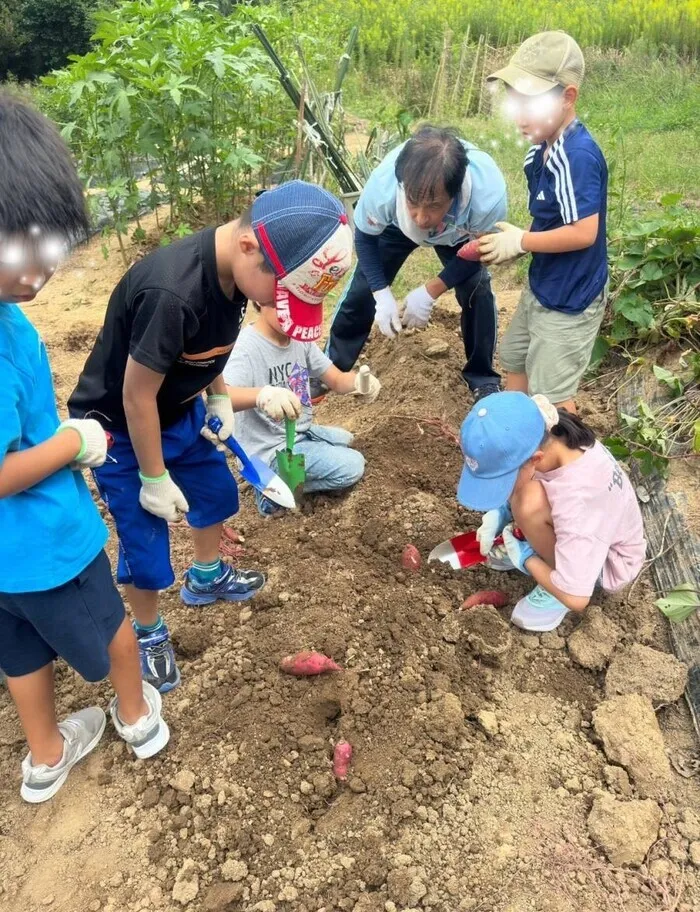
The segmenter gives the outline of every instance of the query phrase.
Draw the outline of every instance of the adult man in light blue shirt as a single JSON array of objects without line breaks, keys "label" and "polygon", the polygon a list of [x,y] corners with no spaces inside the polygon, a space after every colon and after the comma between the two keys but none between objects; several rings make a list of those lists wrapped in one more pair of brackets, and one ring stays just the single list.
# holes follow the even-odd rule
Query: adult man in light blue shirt
[{"label": "adult man in light blue shirt", "polygon": [[[358,263],[340,301],[332,323],[328,348],[329,357],[342,371],[351,369],[363,348],[375,318],[382,333],[391,339],[404,328],[422,328],[427,326],[435,299],[449,289],[454,289],[461,311],[461,326],[467,362],[462,373],[476,400],[499,389],[500,376],[493,368],[497,323],[495,300],[487,270],[478,263],[457,258],[457,251],[470,239],[493,230],[495,223],[506,217],[506,190],[504,178],[492,158],[449,130],[427,126],[386,156],[370,177],[355,209],[355,235]],[[408,295],[402,317],[390,286],[409,254],[419,246],[433,247],[443,266],[442,272]]]}]

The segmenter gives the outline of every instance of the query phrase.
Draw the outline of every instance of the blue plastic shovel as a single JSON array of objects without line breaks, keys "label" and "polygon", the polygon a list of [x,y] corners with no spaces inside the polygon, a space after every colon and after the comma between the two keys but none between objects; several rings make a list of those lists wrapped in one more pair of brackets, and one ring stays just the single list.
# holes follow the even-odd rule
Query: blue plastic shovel
[{"label": "blue plastic shovel", "polygon": [[[296,505],[293,493],[285,482],[267,465],[259,457],[249,457],[234,437],[230,436],[227,440],[222,441],[240,461],[242,467],[240,471],[241,477],[248,482],[266,498],[287,509],[295,509]],[[208,428],[217,435],[222,425],[220,418],[211,418],[208,422]]]}]

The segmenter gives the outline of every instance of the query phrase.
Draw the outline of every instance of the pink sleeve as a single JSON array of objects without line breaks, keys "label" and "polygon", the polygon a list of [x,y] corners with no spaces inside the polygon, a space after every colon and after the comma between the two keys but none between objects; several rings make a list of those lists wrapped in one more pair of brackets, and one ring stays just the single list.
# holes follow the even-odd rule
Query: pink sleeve
[{"label": "pink sleeve", "polygon": [[571,530],[557,531],[555,551],[555,567],[550,581],[559,589],[570,596],[590,597],[600,577],[609,549],[608,545],[593,536],[578,533]]}]

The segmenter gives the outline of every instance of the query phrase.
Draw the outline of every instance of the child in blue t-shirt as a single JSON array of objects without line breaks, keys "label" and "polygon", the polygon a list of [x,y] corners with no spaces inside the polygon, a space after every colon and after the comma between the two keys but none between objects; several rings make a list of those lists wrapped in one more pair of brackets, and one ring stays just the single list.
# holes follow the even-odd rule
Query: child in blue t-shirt
[{"label": "child in blue t-shirt", "polygon": [[59,656],[90,682],[109,676],[116,693],[109,710],[116,729],[138,758],[151,757],[167,744],[170,731],[161,716],[160,694],[142,679],[136,639],[113,581],[104,547],[108,535],[79,469],[98,466],[107,458],[107,438],[99,423],[93,419],[59,422],[47,354],[39,336],[18,305],[31,301],[55,271],[69,243],[86,234],[87,223],[82,189],[67,149],[50,122],[24,103],[0,93],[0,401],[0,527],[5,530],[0,547],[0,661],[30,749],[22,764],[21,796],[32,804],[48,800],[60,789],[74,765],[97,745],[106,725],[105,713],[97,706],[82,709],[57,723],[53,681],[53,662]]},{"label": "child in blue t-shirt", "polygon": [[507,223],[497,223],[502,232],[480,238],[481,261],[487,264],[502,264],[530,251],[529,281],[501,344],[500,360],[507,373],[506,389],[544,395],[559,407],[575,411],[574,396],[587,365],[605,312],[608,276],[606,238],[607,166],[598,144],[576,116],[575,106],[584,71],[584,58],[577,43],[562,31],[538,33],[523,43],[507,66],[488,78],[506,83],[506,111],[531,143],[524,162],[532,223],[528,232]]}]

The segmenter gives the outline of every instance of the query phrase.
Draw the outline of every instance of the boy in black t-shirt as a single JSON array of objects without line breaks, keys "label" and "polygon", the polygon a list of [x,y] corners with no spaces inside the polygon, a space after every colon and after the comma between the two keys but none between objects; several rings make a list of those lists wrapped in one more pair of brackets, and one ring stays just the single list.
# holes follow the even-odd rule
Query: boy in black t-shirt
[{"label": "boy in black t-shirt", "polygon": [[166,625],[158,613],[158,592],[174,583],[167,524],[185,514],[191,529],[195,555],[180,594],[187,605],[204,605],[218,600],[241,601],[251,597],[264,586],[264,575],[223,565],[218,552],[222,524],[238,510],[237,488],[223,454],[201,433],[212,416],[222,421],[219,437],[224,441],[234,430],[233,410],[221,374],[238,335],[249,297],[262,304],[273,304],[296,337],[309,342],[320,332],[321,301],[351,265],[352,236],[342,204],[326,190],[295,180],[260,195],[241,218],[214,229],[206,229],[144,258],[127,272],[111,295],[103,327],[68,403],[71,416],[97,418],[114,438],[110,459],[94,473],[100,493],[113,515],[119,538],[118,582],[125,585],[135,620],[144,677],[163,693],[178,685],[180,678]]}]

